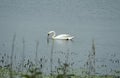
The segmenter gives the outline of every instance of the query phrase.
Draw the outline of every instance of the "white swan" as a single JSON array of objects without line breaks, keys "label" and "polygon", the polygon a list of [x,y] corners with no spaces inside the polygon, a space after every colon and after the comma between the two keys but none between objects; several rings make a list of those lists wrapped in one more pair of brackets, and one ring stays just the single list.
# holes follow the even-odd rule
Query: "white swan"
[{"label": "white swan", "polygon": [[74,38],[75,37],[68,35],[70,34],[65,34],[57,35],[57,37],[55,31],[51,31],[49,32],[48,33],[48,37],[51,33],[52,35],[52,39],[59,39],[66,40],[70,40]]}]

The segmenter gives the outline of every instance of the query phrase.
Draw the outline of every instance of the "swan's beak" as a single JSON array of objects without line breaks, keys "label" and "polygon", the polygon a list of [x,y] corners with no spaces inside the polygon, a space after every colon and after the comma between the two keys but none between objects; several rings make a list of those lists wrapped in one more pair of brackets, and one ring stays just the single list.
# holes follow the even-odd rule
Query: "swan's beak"
[{"label": "swan's beak", "polygon": [[49,33],[48,36],[50,35]]}]

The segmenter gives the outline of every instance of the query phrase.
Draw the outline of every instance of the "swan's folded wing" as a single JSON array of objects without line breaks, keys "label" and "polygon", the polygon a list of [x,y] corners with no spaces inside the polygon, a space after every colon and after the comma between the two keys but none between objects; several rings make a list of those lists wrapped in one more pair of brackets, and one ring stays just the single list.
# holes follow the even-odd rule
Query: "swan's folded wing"
[{"label": "swan's folded wing", "polygon": [[55,37],[57,39],[72,39],[73,37],[68,34],[62,34]]},{"label": "swan's folded wing", "polygon": [[62,34],[57,36],[55,36],[60,38],[63,37],[70,37],[70,35],[68,34]]}]

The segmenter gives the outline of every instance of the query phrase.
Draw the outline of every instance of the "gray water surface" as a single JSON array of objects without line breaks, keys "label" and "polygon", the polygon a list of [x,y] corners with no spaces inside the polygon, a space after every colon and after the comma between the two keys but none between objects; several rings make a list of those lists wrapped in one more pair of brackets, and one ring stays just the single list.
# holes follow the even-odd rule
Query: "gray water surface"
[{"label": "gray water surface", "polygon": [[[75,65],[74,66],[78,68],[83,67],[88,58],[89,51],[91,51],[92,43],[93,38],[95,42],[96,52],[96,59],[98,59],[99,60],[98,65],[102,64],[103,63],[108,65],[108,69],[112,68],[115,69],[120,69],[119,64],[114,64],[110,61],[108,60],[113,59],[118,59],[120,60],[120,29],[120,0],[0,0],[0,53],[4,52],[9,54],[11,51],[12,39],[14,34],[16,34],[15,49],[14,55],[15,53],[18,59],[22,58],[21,57],[22,51],[22,43],[23,37],[25,40],[25,54],[26,58],[35,58],[35,53],[36,41],[39,41],[38,56],[39,57],[44,57],[48,59],[49,61],[50,55],[52,41],[51,43],[51,39],[48,45],[47,42],[47,33],[52,30],[54,30],[57,34],[61,34],[68,33],[74,36],[75,38],[71,41],[65,41],[55,40],[54,43],[54,58],[56,62],[57,58],[65,59],[64,55],[68,53],[68,51],[70,55],[69,57],[69,61],[74,61]],[[105,59],[104,62],[101,62],[102,59]],[[63,55],[59,52],[61,52],[65,53]],[[115,57],[112,56],[115,55]]]}]

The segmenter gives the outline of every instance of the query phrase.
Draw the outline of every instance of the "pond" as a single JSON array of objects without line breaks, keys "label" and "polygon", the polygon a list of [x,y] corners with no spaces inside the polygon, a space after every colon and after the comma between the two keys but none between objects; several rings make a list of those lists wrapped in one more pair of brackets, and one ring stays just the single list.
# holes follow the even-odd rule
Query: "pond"
[{"label": "pond", "polygon": [[[47,59],[47,63],[45,64],[46,68],[45,67],[44,72],[46,72],[50,71],[50,61],[52,46],[54,46],[53,49],[53,67],[57,66],[59,64],[57,63],[58,59],[61,59],[64,63],[68,57],[68,62],[71,63],[75,62],[74,63],[73,68],[77,70],[79,68],[84,67],[84,66],[89,58],[88,57],[92,49],[92,42],[94,39],[95,48],[96,56],[95,54],[96,68],[98,65],[98,69],[95,70],[99,73],[103,73],[109,74],[109,71],[118,69],[119,71],[120,69],[119,65],[120,57],[120,35],[119,37],[120,31],[120,4],[119,6],[120,1],[118,0],[115,1],[111,0],[78,0],[57,0],[59,1],[53,0],[1,0],[0,3],[0,51],[1,55],[5,53],[9,55],[11,54],[11,51],[13,35],[16,34],[14,53],[15,58],[14,61],[17,61],[16,64],[23,58],[23,46],[24,48],[24,56],[26,59],[30,59],[34,61],[36,57],[36,42],[40,42],[39,43],[37,51],[37,57],[39,58],[43,58]],[[62,34],[69,34],[75,37],[73,38],[75,39],[69,41],[61,40],[54,40],[54,42],[50,39],[48,44],[47,41],[47,35],[50,30],[56,31],[57,35]],[[99,66],[101,66],[102,65],[106,65],[107,67],[100,70],[99,71]],[[117,63],[114,62],[118,59]],[[23,44],[23,39],[24,41],[24,47]],[[105,72],[101,72],[101,71],[105,71]]]}]

